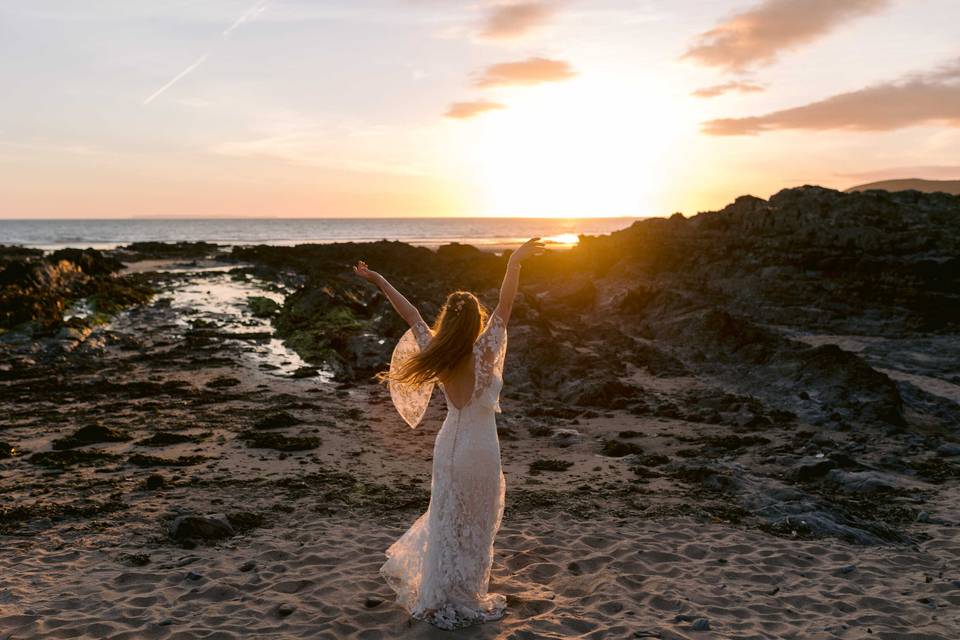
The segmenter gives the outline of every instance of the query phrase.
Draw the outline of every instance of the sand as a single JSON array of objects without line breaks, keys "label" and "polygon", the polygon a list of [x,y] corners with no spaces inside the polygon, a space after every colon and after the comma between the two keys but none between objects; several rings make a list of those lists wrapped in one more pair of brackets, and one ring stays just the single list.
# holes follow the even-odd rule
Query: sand
[{"label": "sand", "polygon": [[[639,480],[626,459],[599,456],[600,442],[626,429],[636,430],[646,451],[674,456],[688,443],[728,428],[612,411],[561,423],[580,432],[570,447],[533,433],[552,418],[523,416],[522,399],[506,396],[500,422],[508,504],[496,551],[492,589],[508,595],[508,611],[503,620],[451,633],[409,619],[378,574],[384,551],[426,507],[433,438],[443,417],[437,397],[421,429],[410,431],[395,413],[383,388],[372,385],[341,387],[322,377],[292,378],[289,363],[270,364],[283,354],[256,340],[191,338],[192,350],[174,351],[183,342],[174,293],[174,301],[131,314],[87,339],[100,349],[95,356],[76,351],[77,364],[55,382],[7,378],[0,387],[1,439],[16,444],[25,454],[0,461],[0,492],[8,505],[32,509],[28,518],[0,538],[0,640],[36,638],[503,638],[845,638],[956,640],[960,635],[960,511],[956,481],[924,488],[929,521],[905,525],[916,544],[860,546],[834,539],[799,540],[724,521],[723,513],[667,474]],[[29,462],[30,453],[49,451],[53,440],[95,421],[126,430],[133,440],[81,447],[121,456],[101,465],[78,464],[59,472]],[[216,544],[184,548],[169,538],[169,523],[177,513],[235,513],[244,511],[263,517],[258,526]],[[301,422],[272,432],[323,440],[315,450],[287,452],[249,447],[243,437],[255,419],[282,410]],[[651,390],[680,393],[706,383],[695,377],[654,378],[637,373],[636,382]],[[129,461],[134,454],[208,458],[179,467],[138,467]],[[138,443],[160,429],[197,437],[195,442],[152,448]],[[565,472],[531,474],[530,463],[546,457],[571,463]],[[770,448],[791,440],[793,431],[769,429]],[[63,506],[99,505],[89,513],[65,513]],[[160,490],[145,487],[151,474],[165,478]],[[209,321],[226,310],[191,318]],[[118,510],[102,508],[116,498]],[[222,317],[219,326],[238,331]],[[251,332],[260,326],[246,317]]]},{"label": "sand", "polygon": [[[150,550],[151,564],[138,568],[118,563],[118,552],[140,552],[140,546],[100,546],[85,536],[53,535],[7,544],[0,564],[4,581],[0,596],[0,638],[271,638],[686,638],[953,638],[960,625],[960,585],[940,577],[958,570],[942,559],[960,557],[958,528],[936,527],[932,538],[915,549],[858,548],[832,541],[790,541],[722,525],[706,525],[683,518],[649,522],[610,519],[585,522],[561,515],[509,517],[499,535],[492,588],[508,595],[509,608],[505,619],[450,634],[407,618],[377,574],[383,549],[404,529],[402,516],[386,521],[326,518],[296,512],[269,529],[262,529],[215,548]],[[700,617],[709,621],[709,631],[693,630]],[[283,616],[284,604],[294,609]]]}]

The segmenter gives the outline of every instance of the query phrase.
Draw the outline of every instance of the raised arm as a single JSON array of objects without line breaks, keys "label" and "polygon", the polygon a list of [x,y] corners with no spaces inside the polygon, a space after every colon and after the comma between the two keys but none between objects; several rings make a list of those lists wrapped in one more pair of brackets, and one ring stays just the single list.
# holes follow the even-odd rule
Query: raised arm
[{"label": "raised arm", "polygon": [[418,310],[380,274],[369,269],[364,261],[360,261],[353,267],[355,274],[374,284],[383,292],[399,315],[412,327],[418,322],[422,322],[422,318]]},{"label": "raised arm", "polygon": [[512,309],[513,304],[518,288],[520,268],[522,261],[531,256],[542,252],[544,247],[538,236],[529,240],[512,253],[508,261],[506,272],[500,290],[499,302],[493,314],[499,316],[505,325],[508,323]]}]

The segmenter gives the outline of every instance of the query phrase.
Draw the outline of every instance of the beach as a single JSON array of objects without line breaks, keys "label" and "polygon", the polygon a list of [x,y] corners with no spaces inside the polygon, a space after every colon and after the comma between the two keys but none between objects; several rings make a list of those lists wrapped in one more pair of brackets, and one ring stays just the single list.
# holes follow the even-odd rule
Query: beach
[{"label": "beach", "polygon": [[[386,549],[428,505],[433,441],[444,415],[436,395],[422,426],[412,431],[398,416],[384,387],[372,381],[404,328],[372,290],[351,276],[349,265],[361,256],[391,275],[431,319],[448,288],[467,287],[494,302],[505,256],[460,245],[430,249],[397,242],[231,247],[171,245],[42,256],[7,250],[7,264],[27,260],[16,301],[34,300],[34,319],[0,334],[0,546],[0,638],[549,638],[954,638],[960,623],[960,459],[956,363],[958,326],[942,309],[956,292],[936,274],[926,282],[903,265],[951,253],[959,239],[949,228],[936,237],[918,211],[959,211],[958,201],[931,196],[919,207],[884,201],[898,216],[860,248],[871,269],[834,262],[849,254],[846,238],[831,225],[798,229],[812,197],[855,228],[858,210],[881,196],[793,190],[767,202],[743,202],[699,218],[646,221],[530,262],[512,326],[498,429],[507,487],[507,508],[497,541],[491,590],[508,595],[505,618],[451,634],[410,619],[377,573]],[[34,298],[29,283],[43,274],[45,292],[62,292],[62,299]],[[806,265],[796,266],[798,237],[803,239]]]}]

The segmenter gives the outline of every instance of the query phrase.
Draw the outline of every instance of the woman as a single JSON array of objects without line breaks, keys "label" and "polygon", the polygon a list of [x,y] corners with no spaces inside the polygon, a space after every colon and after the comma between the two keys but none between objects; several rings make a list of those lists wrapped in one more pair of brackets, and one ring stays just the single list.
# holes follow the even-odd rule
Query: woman
[{"label": "woman", "polygon": [[506,346],[506,329],[517,289],[521,261],[542,251],[543,244],[535,237],[511,254],[501,288],[498,305],[487,320],[486,311],[472,293],[459,291],[448,296],[431,331],[415,307],[382,277],[361,261],[354,268],[356,274],[377,285],[411,328],[395,349],[390,371],[380,376],[389,382],[392,398],[402,416],[413,428],[420,422],[435,382],[439,384],[446,398],[448,413],[434,444],[430,508],[385,552],[388,558],[380,570],[403,606],[414,616],[446,630],[502,617],[507,603],[502,595],[488,593],[494,538],[498,531],[503,511],[505,489],[495,422]]}]

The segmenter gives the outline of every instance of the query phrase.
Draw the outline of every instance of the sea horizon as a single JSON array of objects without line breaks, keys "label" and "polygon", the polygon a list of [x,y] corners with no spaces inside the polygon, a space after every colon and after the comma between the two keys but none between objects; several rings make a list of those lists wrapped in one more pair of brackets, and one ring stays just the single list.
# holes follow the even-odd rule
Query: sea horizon
[{"label": "sea horizon", "polygon": [[489,248],[515,245],[537,235],[553,245],[575,245],[578,235],[604,235],[627,227],[644,217],[621,217],[551,218],[529,217],[453,217],[283,218],[276,217],[136,218],[0,219],[0,244],[13,245],[48,250],[70,247],[109,250],[135,242],[206,242],[226,246],[263,244],[278,246],[395,240],[419,246],[435,247],[455,242]]}]

